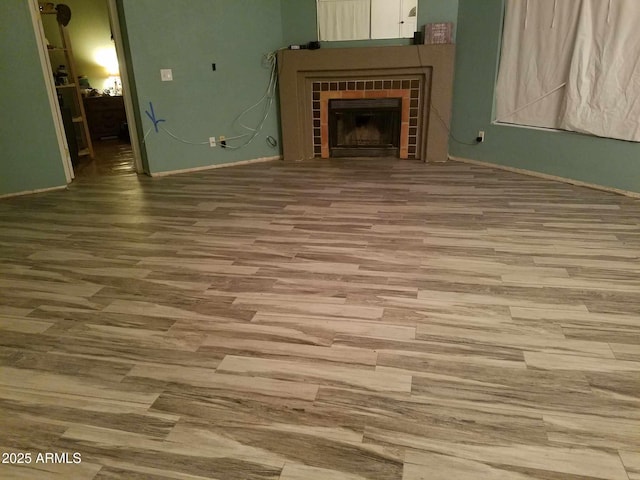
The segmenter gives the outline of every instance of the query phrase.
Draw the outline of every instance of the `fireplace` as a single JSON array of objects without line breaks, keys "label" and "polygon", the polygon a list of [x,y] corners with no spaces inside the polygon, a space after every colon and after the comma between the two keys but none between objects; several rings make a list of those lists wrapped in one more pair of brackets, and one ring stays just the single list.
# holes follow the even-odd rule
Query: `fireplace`
[{"label": "fireplace", "polygon": [[402,98],[372,98],[370,99],[335,99],[329,100],[329,149],[331,157],[392,156],[399,156],[400,136],[400,126]]},{"label": "fireplace", "polygon": [[[329,102],[336,100],[375,99],[401,99],[399,140],[391,141],[382,138],[375,148],[398,148],[395,157],[439,162],[447,160],[455,46],[443,45],[422,45],[344,48],[325,48],[317,50],[282,50],[278,51],[280,107],[284,161],[296,161],[317,158],[325,158],[346,153],[337,149],[353,147],[348,141],[329,137],[330,124]],[[360,118],[349,121],[359,125],[367,119]],[[368,118],[376,127],[379,120]],[[364,147],[361,141],[356,143],[357,148]]]}]

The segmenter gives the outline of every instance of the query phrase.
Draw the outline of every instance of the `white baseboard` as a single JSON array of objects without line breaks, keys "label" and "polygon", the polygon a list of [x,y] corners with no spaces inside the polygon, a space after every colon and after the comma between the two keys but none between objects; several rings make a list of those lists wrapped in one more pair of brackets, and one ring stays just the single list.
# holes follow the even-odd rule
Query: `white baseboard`
[{"label": "white baseboard", "polygon": [[149,175],[152,177],[161,177],[179,174],[197,172],[214,169],[238,166],[257,163],[269,162],[283,159],[282,156],[273,156],[271,157],[262,157],[254,159],[218,164],[204,166],[185,169],[160,172],[156,172]]},{"label": "white baseboard", "polygon": [[451,160],[474,165],[489,167],[530,176],[556,181],[603,191],[640,199],[640,192],[634,192],[586,182],[568,178],[556,176],[539,172],[487,162],[460,157],[452,156],[447,157]]},{"label": "white baseboard", "polygon": [[13,197],[27,195],[42,193],[49,192],[66,189],[68,187],[66,185],[62,186],[52,187],[41,189],[30,190],[7,194],[0,195],[0,199],[8,198]]}]

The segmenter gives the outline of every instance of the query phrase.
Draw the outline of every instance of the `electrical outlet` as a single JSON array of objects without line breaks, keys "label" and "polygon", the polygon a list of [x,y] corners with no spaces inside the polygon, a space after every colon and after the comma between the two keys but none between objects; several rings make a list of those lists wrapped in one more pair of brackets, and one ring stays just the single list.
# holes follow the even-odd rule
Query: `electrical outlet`
[{"label": "electrical outlet", "polygon": [[221,135],[220,137],[219,135],[219,140],[221,148],[226,148],[226,137]]},{"label": "electrical outlet", "polygon": [[209,137],[209,144],[211,148],[216,147],[216,137]]},{"label": "electrical outlet", "polygon": [[173,81],[172,69],[162,69],[160,70],[161,76],[161,80],[164,81]]},{"label": "electrical outlet", "polygon": [[481,130],[479,130],[477,135],[476,140],[477,143],[481,143],[484,142],[485,136],[485,132]]}]

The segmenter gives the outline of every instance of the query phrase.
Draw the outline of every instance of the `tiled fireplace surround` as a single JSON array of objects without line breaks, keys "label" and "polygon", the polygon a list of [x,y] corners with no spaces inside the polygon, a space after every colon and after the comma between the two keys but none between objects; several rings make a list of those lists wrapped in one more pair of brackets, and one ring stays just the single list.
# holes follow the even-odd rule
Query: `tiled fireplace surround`
[{"label": "tiled fireplace surround", "polygon": [[422,79],[409,77],[399,79],[390,78],[372,80],[353,79],[334,81],[313,81],[312,86],[312,106],[314,155],[323,158],[329,158],[329,100],[335,99],[401,98],[401,122],[399,154],[400,159],[417,158],[417,138],[420,119],[419,115],[420,97]]},{"label": "tiled fireplace surround", "polygon": [[374,98],[389,97],[402,99],[399,158],[433,161],[445,161],[448,153],[448,129],[451,105],[454,45],[420,45],[416,46],[345,48],[336,49],[330,48],[313,51],[298,51],[284,50],[279,53],[280,106],[283,137],[284,161],[329,157],[329,136],[328,127],[329,100],[335,98]]}]

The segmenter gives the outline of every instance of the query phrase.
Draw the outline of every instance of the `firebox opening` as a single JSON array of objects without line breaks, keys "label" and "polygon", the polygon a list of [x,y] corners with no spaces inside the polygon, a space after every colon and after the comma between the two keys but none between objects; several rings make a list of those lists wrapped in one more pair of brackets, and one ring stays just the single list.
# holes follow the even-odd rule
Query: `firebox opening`
[{"label": "firebox opening", "polygon": [[402,99],[398,98],[377,98],[373,99],[333,99],[329,101],[329,145],[331,157],[376,156],[399,156],[401,112]]}]

